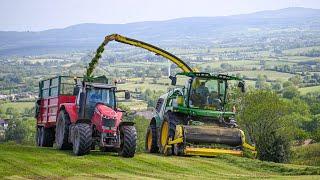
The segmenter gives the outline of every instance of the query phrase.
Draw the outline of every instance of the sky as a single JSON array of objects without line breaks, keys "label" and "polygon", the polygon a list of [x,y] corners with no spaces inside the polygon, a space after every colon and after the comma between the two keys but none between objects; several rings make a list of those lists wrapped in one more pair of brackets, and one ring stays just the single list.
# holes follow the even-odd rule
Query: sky
[{"label": "sky", "polygon": [[121,24],[125,23],[145,21],[154,21],[172,19],[184,17],[215,16],[223,16],[249,13],[266,10],[273,10],[290,7],[302,7],[320,9],[320,0],[0,0],[0,31],[38,31],[55,28],[63,28],[72,25],[83,23]]}]

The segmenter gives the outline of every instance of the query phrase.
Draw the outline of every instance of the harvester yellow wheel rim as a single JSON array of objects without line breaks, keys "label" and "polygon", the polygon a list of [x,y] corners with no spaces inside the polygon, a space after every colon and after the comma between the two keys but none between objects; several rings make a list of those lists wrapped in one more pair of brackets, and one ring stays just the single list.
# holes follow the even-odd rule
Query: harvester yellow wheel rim
[{"label": "harvester yellow wheel rim", "polygon": [[167,144],[168,139],[169,125],[168,121],[164,121],[162,126],[161,133],[161,143],[162,147],[165,147]]},{"label": "harvester yellow wheel rim", "polygon": [[152,143],[152,131],[150,130],[148,131],[147,140],[147,147],[148,151],[151,151]]}]

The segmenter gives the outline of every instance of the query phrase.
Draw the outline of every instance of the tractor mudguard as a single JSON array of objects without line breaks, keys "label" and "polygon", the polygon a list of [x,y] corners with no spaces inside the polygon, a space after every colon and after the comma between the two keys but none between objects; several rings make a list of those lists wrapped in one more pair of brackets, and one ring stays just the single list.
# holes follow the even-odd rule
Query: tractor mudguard
[{"label": "tractor mudguard", "polygon": [[78,117],[76,106],[75,104],[71,103],[66,103],[61,105],[60,106],[59,111],[63,110],[63,109],[68,113],[71,123],[75,123],[77,121]]}]

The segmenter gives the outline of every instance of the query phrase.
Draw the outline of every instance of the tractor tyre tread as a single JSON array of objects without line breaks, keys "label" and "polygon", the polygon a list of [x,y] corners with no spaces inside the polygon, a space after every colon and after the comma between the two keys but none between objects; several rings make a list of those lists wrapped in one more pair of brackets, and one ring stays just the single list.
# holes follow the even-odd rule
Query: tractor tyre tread
[{"label": "tractor tyre tread", "polygon": [[[164,120],[168,121],[169,125],[169,139],[170,137],[173,141],[175,135],[176,125],[178,122],[178,121],[175,116],[174,113],[170,112],[168,112],[164,114]],[[160,148],[159,149],[162,154],[164,153],[164,147],[162,147],[160,142],[161,136],[161,128],[160,131],[159,141],[158,143]],[[174,148],[172,144],[171,152],[167,152],[166,155],[173,155],[173,150]],[[161,127],[162,129],[162,126]]]},{"label": "tractor tyre tread", "polygon": [[119,154],[120,155],[124,157],[134,157],[134,156],[136,149],[137,134],[136,129],[134,126],[127,126],[123,125],[125,126],[120,127],[120,134],[123,133],[123,143],[120,147]]},{"label": "tractor tyre tread", "polygon": [[[73,151],[75,155],[79,156],[87,154],[90,152],[92,143],[92,131],[90,125],[85,123],[78,123],[80,124],[76,124],[74,128],[74,132],[78,131],[79,135],[78,134],[78,139],[74,139],[74,141],[79,141],[79,147],[78,147],[76,152],[75,148],[76,150],[75,144],[73,144],[74,148],[73,147],[74,151]],[[74,137],[76,137],[75,135]]]},{"label": "tractor tyre tread", "polygon": [[[146,136],[145,150],[150,153],[157,153],[159,152],[159,148],[157,142],[157,134],[155,125],[150,125],[148,128]],[[147,142],[148,134],[151,130],[152,136],[152,143],[151,148],[149,151],[148,148]]]}]

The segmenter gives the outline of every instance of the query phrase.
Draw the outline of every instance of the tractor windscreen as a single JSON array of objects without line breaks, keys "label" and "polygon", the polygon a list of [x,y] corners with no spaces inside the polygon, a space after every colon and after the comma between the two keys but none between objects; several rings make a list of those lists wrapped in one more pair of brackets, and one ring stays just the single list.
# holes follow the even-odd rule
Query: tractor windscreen
[{"label": "tractor windscreen", "polygon": [[112,89],[98,88],[91,88],[88,93],[87,96],[87,98],[88,104],[92,104],[94,106],[98,103],[102,103],[110,107],[114,108],[115,104],[113,103],[115,102],[114,99],[115,98],[114,91]]},{"label": "tractor windscreen", "polygon": [[191,86],[189,103],[190,107],[205,109],[208,109],[221,110],[224,102],[225,91],[226,85],[226,81],[224,81],[213,79],[207,78],[197,77],[193,79]]}]

